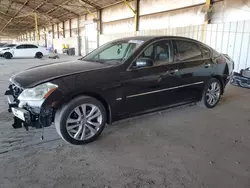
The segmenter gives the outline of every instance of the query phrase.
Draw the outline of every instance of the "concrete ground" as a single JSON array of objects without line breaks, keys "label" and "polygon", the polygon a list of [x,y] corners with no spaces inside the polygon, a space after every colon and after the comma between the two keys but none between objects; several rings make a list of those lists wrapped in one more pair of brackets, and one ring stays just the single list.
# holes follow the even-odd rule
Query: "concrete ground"
[{"label": "concrete ground", "polygon": [[107,126],[100,138],[96,141],[84,146],[73,146],[66,143],[58,136],[53,126],[44,130],[45,139],[40,141],[41,130],[31,130],[27,132],[23,129],[14,130],[11,126],[13,117],[7,111],[7,103],[3,94],[8,85],[8,78],[15,73],[31,66],[52,62],[70,60],[76,57],[63,57],[57,60],[46,59],[40,60],[36,59],[10,60],[0,59],[0,175],[0,188],[59,187],[114,188],[210,188],[250,188],[250,90],[229,86],[219,105],[213,109],[206,109],[193,105],[172,109],[118,122],[111,126]]}]

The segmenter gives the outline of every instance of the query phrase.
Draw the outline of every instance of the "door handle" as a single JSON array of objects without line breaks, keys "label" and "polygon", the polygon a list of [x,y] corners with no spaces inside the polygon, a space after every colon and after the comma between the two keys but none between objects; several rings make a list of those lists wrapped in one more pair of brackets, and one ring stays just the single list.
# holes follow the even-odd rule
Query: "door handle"
[{"label": "door handle", "polygon": [[171,75],[173,75],[179,71],[178,69],[174,69],[174,70],[167,71],[166,74]]},{"label": "door handle", "polygon": [[164,73],[160,75],[160,79],[161,79],[167,76],[168,75],[173,75],[179,71],[178,69],[174,69],[176,70],[171,70],[167,71]]},{"label": "door handle", "polygon": [[209,63],[204,63],[204,67],[207,68],[208,68],[212,65]]}]

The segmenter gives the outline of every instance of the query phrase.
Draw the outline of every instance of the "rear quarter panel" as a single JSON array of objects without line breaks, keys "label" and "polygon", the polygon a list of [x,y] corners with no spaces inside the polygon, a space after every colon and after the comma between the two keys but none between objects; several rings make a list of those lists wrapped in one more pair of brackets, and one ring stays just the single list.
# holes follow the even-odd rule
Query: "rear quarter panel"
[{"label": "rear quarter panel", "polygon": [[44,47],[39,47],[39,51],[43,53],[44,56],[50,55],[49,54],[48,50]]}]

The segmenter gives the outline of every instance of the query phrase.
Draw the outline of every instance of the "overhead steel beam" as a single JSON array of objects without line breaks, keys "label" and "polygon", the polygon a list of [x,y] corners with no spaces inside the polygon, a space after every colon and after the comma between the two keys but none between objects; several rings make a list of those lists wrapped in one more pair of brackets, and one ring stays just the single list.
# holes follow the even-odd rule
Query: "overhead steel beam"
[{"label": "overhead steel beam", "polygon": [[[134,30],[137,31],[138,31],[138,23],[140,23],[136,20],[138,19],[137,10],[134,10],[130,4],[127,0],[123,0],[124,2],[133,13],[134,15]],[[136,2],[136,4],[138,3],[140,2]],[[139,9],[139,4],[138,7]]]},{"label": "overhead steel beam", "polygon": [[[10,6],[6,6],[2,4],[0,4],[0,6],[6,8],[8,10],[8,7]],[[9,9],[10,9],[17,10],[11,7]]]},{"label": "overhead steel beam", "polygon": [[7,17],[11,18],[12,16],[0,10],[0,14],[1,14]]},{"label": "overhead steel beam", "polygon": [[6,21],[4,22],[8,22],[8,20],[4,18],[0,17],[0,19]]},{"label": "overhead steel beam", "polygon": [[11,0],[10,2],[7,9],[6,13],[8,13],[11,6],[13,2]]},{"label": "overhead steel beam", "polygon": [[56,17],[57,19],[62,17],[63,16],[67,15],[68,14],[72,14],[70,12],[66,12]]},{"label": "overhead steel beam", "polygon": [[4,28],[3,26],[0,32],[1,34],[2,32],[9,24],[10,22],[11,24],[11,22],[19,13],[24,7],[28,4],[29,0],[26,0],[25,2],[18,10],[14,15],[4,26]]},{"label": "overhead steel beam", "polygon": [[11,18],[13,17],[11,16],[6,16],[4,13],[3,15],[1,11],[0,14],[0,18],[3,19],[7,21]]},{"label": "overhead steel beam", "polygon": [[85,3],[81,0],[79,0],[79,2],[86,11],[92,16],[97,19],[97,15],[96,15],[87,8],[85,7],[83,3]]},{"label": "overhead steel beam", "polygon": [[[53,18],[55,17],[49,15],[44,12],[39,11],[38,9],[44,5],[45,3],[49,1],[50,0],[47,0],[43,2],[36,7],[34,8],[27,6],[31,11],[32,12],[37,12],[43,16],[44,16],[50,20],[52,20],[52,23],[54,19],[58,21],[61,21],[57,18]],[[22,19],[15,24],[17,24],[24,20],[26,18]],[[30,24],[27,24],[23,27],[28,28],[26,27]]]},{"label": "overhead steel beam", "polygon": [[71,13],[75,15],[76,16],[80,16],[80,15],[70,10],[65,8],[66,7],[61,6],[64,5],[66,5],[66,3],[71,2],[71,0],[67,0],[64,2],[62,4],[63,5],[54,5],[55,6],[57,6],[53,8],[46,12],[48,14],[49,14],[57,10],[58,9],[62,9]]},{"label": "overhead steel beam", "polygon": [[81,2],[91,6],[97,9],[101,9],[101,7],[93,3],[88,0],[81,0]]},{"label": "overhead steel beam", "polygon": [[[37,12],[37,13],[46,17],[50,19],[56,19],[54,17],[49,15],[45,12],[40,11],[38,10],[41,6],[45,4],[47,2],[44,2],[40,4],[35,8],[31,7],[27,5],[25,7],[31,10],[31,12]],[[21,3],[17,1],[13,1],[13,3],[15,3],[19,4]]]},{"label": "overhead steel beam", "polygon": [[127,0],[123,0],[124,2],[130,9],[135,15],[137,13],[135,11]]}]

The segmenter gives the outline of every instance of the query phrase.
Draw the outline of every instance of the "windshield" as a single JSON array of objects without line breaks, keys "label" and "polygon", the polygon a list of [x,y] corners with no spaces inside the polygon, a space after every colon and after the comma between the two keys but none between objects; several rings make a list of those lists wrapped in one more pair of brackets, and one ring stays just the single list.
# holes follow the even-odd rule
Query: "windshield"
[{"label": "windshield", "polygon": [[138,40],[120,40],[122,41],[117,41],[106,44],[97,49],[86,56],[81,60],[89,61],[93,61],[97,62],[114,64],[119,63],[119,64],[122,63],[136,50],[144,41]]},{"label": "windshield", "polygon": [[4,45],[4,47],[13,47],[17,45],[14,44],[8,44]]}]

